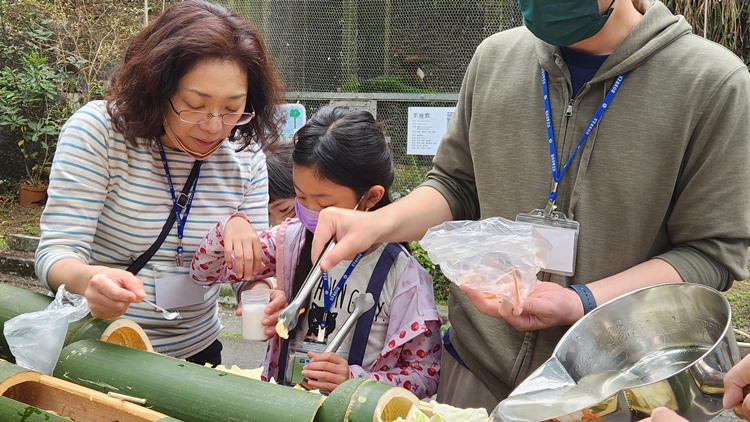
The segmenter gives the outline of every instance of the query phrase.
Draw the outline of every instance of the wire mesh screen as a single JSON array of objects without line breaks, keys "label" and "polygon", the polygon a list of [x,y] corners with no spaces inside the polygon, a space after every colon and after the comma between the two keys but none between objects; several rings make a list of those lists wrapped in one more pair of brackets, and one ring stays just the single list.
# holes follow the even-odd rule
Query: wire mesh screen
[{"label": "wire mesh screen", "polygon": [[432,156],[408,155],[406,151],[408,106],[454,106],[464,73],[477,45],[490,34],[523,24],[516,0],[221,0],[220,2],[250,20],[260,31],[286,86],[288,101],[303,103],[309,117],[322,105],[335,101],[367,103],[364,107],[370,109],[385,126],[393,148],[398,172],[397,182],[393,189],[394,196],[399,197],[418,184],[430,166]]},{"label": "wire mesh screen", "polygon": [[[426,173],[431,167],[432,156],[426,155],[407,155],[407,124],[409,107],[434,107],[455,106],[455,101],[439,102],[434,101],[426,102],[412,102],[377,100],[377,120],[382,124],[393,153],[396,170],[396,178],[390,192],[393,199],[397,199],[408,193],[422,182]],[[332,102],[328,100],[304,100],[299,102],[304,105],[309,117],[320,108]]]}]

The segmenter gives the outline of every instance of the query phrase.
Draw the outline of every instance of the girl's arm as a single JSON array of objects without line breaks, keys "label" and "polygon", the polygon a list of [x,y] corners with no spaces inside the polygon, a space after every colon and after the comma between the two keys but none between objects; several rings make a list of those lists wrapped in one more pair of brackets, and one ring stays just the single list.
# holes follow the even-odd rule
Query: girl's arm
[{"label": "girl's arm", "polygon": [[[226,236],[230,233],[224,233],[229,222],[237,223],[242,222],[248,226],[251,224],[248,218],[242,211],[221,221],[207,233],[197,250],[192,260],[190,273],[193,280],[202,285],[210,286],[219,283],[236,282],[244,280],[258,280],[275,276],[275,249],[273,229],[264,231],[259,234],[262,252],[261,257],[263,265],[258,273],[248,276],[241,273],[243,269],[241,265],[228,265],[226,257],[227,251],[225,247]],[[230,263],[243,260],[238,256],[241,251],[233,248],[230,252]],[[235,230],[241,230],[242,224],[236,224]]]},{"label": "girl's arm", "polygon": [[422,333],[401,346],[391,350],[376,361],[372,371],[366,371],[360,366],[350,365],[350,378],[371,378],[383,382],[402,387],[414,393],[420,399],[430,397],[436,393],[439,376],[441,348],[440,333],[440,321],[432,320],[427,322],[421,327]]}]

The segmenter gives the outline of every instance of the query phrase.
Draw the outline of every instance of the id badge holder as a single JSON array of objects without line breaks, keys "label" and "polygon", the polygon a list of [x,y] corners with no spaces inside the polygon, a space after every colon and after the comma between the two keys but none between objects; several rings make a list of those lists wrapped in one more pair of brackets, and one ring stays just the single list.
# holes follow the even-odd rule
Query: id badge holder
[{"label": "id badge holder", "polygon": [[166,309],[173,309],[203,303],[205,299],[205,294],[206,288],[192,280],[189,273],[189,267],[166,266],[154,266],[155,297],[157,305]]},{"label": "id badge holder", "polygon": [[532,225],[552,246],[552,248],[546,268],[541,269],[544,271],[565,276],[570,276],[574,275],[576,259],[577,242],[579,233],[579,222],[567,218],[564,213],[560,212],[552,211],[549,217],[544,217],[544,210],[536,209],[529,213],[521,213],[516,216],[516,222]]}]

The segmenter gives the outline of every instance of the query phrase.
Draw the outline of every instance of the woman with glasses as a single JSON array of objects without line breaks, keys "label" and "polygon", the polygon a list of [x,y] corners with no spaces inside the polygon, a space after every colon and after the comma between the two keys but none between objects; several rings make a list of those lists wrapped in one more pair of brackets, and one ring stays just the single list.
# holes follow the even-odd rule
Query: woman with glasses
[{"label": "woman with glasses", "polygon": [[[237,15],[205,0],[177,3],[134,37],[126,51],[123,62],[114,72],[105,101],[93,101],[79,109],[62,128],[50,177],[49,198],[41,220],[42,233],[35,269],[44,286],[55,292],[63,283],[68,291],[85,295],[94,318],[111,318],[123,315],[142,325],[156,351],[201,364],[220,364],[222,346],[217,337],[221,326],[216,312],[218,289],[198,287],[189,280],[187,266],[202,238],[219,219],[236,212],[244,212],[258,229],[268,226],[267,172],[261,148],[278,134],[278,124],[275,109],[280,102],[282,89],[257,30]],[[169,320],[144,299],[180,313],[180,318]],[[251,232],[241,243],[250,250],[259,243]],[[156,250],[152,257],[143,253],[151,248]],[[165,224],[171,215],[175,224]]]}]

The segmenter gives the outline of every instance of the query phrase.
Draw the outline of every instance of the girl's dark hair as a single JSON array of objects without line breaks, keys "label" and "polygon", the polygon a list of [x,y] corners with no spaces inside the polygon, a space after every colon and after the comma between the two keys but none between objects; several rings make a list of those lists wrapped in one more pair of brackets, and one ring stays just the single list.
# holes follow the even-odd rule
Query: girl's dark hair
[{"label": "girl's dark hair", "polygon": [[[294,150],[292,156],[294,165],[304,166],[313,169],[319,177],[326,179],[336,184],[350,188],[361,198],[372,186],[381,185],[386,189],[383,198],[371,209],[375,210],[391,203],[389,190],[395,180],[395,169],[391,150],[381,127],[369,112],[348,107],[327,106],[318,110],[294,136]],[[293,281],[292,291],[295,296],[312,267],[311,256],[312,234],[308,231]]]},{"label": "girl's dark hair", "polygon": [[282,102],[283,88],[257,30],[244,19],[223,7],[204,0],[189,0],[173,5],[134,37],[127,48],[123,62],[114,72],[107,91],[108,108],[115,129],[123,133],[128,142],[135,145],[137,138],[150,139],[161,136],[164,132],[163,122],[169,109],[168,99],[176,92],[179,80],[202,59],[217,59],[237,62],[247,75],[248,91],[245,112],[255,111],[255,118],[247,124],[235,127],[230,134],[230,141],[240,141],[242,150],[254,141],[261,147],[278,136],[280,125],[276,108]]},{"label": "girl's dark hair", "polygon": [[369,112],[348,107],[325,106],[317,111],[294,136],[294,149],[292,157],[294,164],[311,168],[320,177],[342,186],[350,188],[359,196],[364,195],[372,186],[380,185],[385,188],[385,195],[372,209],[377,209],[391,203],[389,190],[395,179],[395,170],[392,154],[381,127]]},{"label": "girl's dark hair", "polygon": [[280,199],[290,199],[295,198],[296,194],[294,187],[292,154],[294,149],[294,143],[277,140],[267,146],[264,150],[266,156],[266,160],[268,177],[268,185],[269,201],[274,201]]}]

